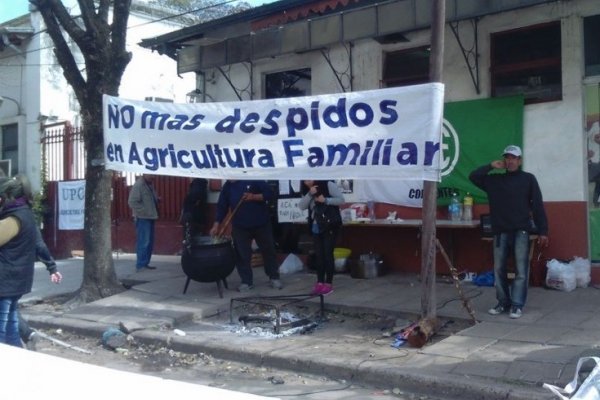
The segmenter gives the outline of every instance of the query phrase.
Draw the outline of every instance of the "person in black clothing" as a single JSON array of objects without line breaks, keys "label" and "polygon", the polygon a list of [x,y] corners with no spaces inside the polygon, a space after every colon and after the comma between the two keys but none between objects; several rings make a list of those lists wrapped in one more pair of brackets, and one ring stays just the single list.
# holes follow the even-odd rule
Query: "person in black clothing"
[{"label": "person in black clothing", "polygon": [[[340,226],[330,224],[327,226],[319,225],[315,215],[315,210],[320,207],[329,207],[331,212],[340,213],[339,206],[344,203],[344,197],[336,183],[332,181],[323,181],[305,180],[303,183],[302,192],[303,196],[297,206],[302,210],[309,210],[308,222],[313,236],[313,240],[316,258],[317,281],[313,289],[312,294],[319,295],[327,295],[333,292],[333,288],[332,284],[334,272],[334,257],[333,253]],[[341,215],[339,221],[341,226]]]},{"label": "person in black clothing", "polygon": [[[509,311],[510,318],[520,318],[527,299],[529,265],[529,235],[535,232],[538,236],[538,244],[546,247],[548,243],[548,225],[540,188],[534,175],[521,170],[522,152],[518,146],[510,145],[504,149],[502,160],[496,160],[473,171],[469,177],[472,182],[488,194],[492,232],[495,236],[493,241],[495,286],[498,304],[487,312],[493,316]],[[511,250],[514,254],[516,275],[510,288],[507,276],[507,259]],[[489,173],[504,169],[504,173]]]},{"label": "person in black clothing", "polygon": [[[62,274],[58,271],[56,263],[42,237],[39,227],[36,231],[35,240],[36,256],[38,260],[44,263],[49,274],[51,282],[58,284],[62,281]],[[19,312],[18,314],[19,322],[19,335],[21,339],[25,344],[28,349],[35,350],[35,346],[38,338],[35,331],[29,325]],[[32,207],[33,203],[33,193],[31,189],[31,185],[28,179],[25,175],[19,174],[14,177],[14,179],[21,183],[24,197],[25,197],[29,206]]]},{"label": "person in black clothing", "polygon": [[36,255],[35,244],[35,237],[37,228],[34,216],[28,204],[22,184],[19,180],[2,177],[0,181],[0,343],[22,347],[18,326],[18,303],[21,296],[31,291],[33,282],[34,264]]},{"label": "person in black clothing", "polygon": [[181,218],[181,222],[184,226],[184,230],[186,238],[189,236],[192,237],[199,234],[202,234],[205,228],[206,222],[207,192],[207,188],[208,180],[201,178],[196,178],[191,181],[188,191],[183,203]]},{"label": "person in black clothing", "polygon": [[229,211],[235,211],[232,221],[232,235],[237,257],[236,267],[242,281],[237,291],[244,292],[253,288],[253,274],[251,265],[252,251],[252,241],[255,241],[263,257],[265,273],[269,278],[269,283],[272,288],[278,289],[282,288],[276,257],[271,221],[267,202],[273,199],[274,195],[269,184],[265,181],[229,180],[224,184],[218,200],[215,222],[209,233],[213,236],[220,234],[221,224]]}]

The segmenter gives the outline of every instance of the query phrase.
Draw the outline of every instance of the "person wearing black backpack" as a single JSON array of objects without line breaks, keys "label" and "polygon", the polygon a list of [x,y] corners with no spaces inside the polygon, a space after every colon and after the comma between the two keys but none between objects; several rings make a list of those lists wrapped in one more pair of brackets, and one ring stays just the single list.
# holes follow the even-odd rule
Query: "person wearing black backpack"
[{"label": "person wearing black backpack", "polygon": [[312,234],[316,259],[317,281],[312,291],[313,295],[327,295],[333,292],[334,258],[333,252],[342,222],[339,206],[344,203],[344,196],[335,182],[322,180],[318,181],[304,179],[302,189],[302,197],[297,206],[302,210],[309,210],[308,217],[308,223]]}]

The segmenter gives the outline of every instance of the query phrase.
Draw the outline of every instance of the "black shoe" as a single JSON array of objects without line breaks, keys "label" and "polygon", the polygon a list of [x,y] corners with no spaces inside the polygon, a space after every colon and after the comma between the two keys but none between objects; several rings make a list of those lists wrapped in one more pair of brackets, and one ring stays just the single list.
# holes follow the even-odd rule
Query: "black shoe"
[{"label": "black shoe", "polygon": [[148,265],[146,266],[145,266],[137,268],[137,272],[140,272],[146,270],[155,270],[156,268],[156,267]]},{"label": "black shoe", "polygon": [[502,304],[497,304],[495,307],[488,310],[488,314],[493,315],[498,315],[509,311],[509,307],[501,305]]},{"label": "black shoe", "polygon": [[513,306],[511,309],[509,316],[512,319],[517,319],[521,317],[522,315],[522,308]]}]

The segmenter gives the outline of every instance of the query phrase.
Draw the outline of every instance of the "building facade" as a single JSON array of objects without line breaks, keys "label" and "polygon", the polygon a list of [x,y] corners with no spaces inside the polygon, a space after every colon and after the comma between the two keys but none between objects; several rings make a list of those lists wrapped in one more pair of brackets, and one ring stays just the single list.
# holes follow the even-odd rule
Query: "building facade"
[{"label": "building facade", "polygon": [[[39,191],[42,171],[40,148],[41,137],[46,125],[67,122],[74,126],[80,125],[79,105],[73,91],[67,83],[53,51],[53,43],[46,33],[42,16],[35,8],[31,8],[29,13],[18,18],[0,23],[0,95],[4,100],[0,108],[0,160],[10,160],[12,175],[19,173],[25,174],[30,178],[35,191]],[[120,91],[122,97],[143,100],[185,102],[187,93],[196,87],[194,74],[177,75],[175,62],[139,47],[138,42],[149,35],[166,33],[184,27],[182,23],[168,17],[164,11],[134,1],[131,7],[127,37],[127,47],[133,56],[123,76]],[[75,58],[84,69],[83,58],[75,53]]]},{"label": "building facade", "polygon": [[[523,168],[536,175],[541,186],[550,223],[550,245],[540,257],[568,259],[577,256],[600,261],[597,215],[598,194],[595,190],[595,173],[592,165],[599,153],[594,136],[600,121],[600,44],[600,3],[594,0],[554,1],[529,0],[482,2],[451,0],[446,2],[446,16],[443,73],[446,103],[499,98],[516,95],[523,96]],[[335,0],[309,1],[283,0],[232,16],[143,40],[141,45],[177,60],[179,73],[193,72],[197,75],[196,102],[240,101],[289,96],[348,92],[427,82],[429,59],[431,2],[408,0],[370,1],[347,1]],[[358,247],[359,252],[375,249],[389,259],[390,264],[406,266],[410,270],[419,270],[419,260],[413,256],[416,241],[399,233],[393,241],[385,231],[356,240],[357,233],[345,233],[344,242]],[[478,244],[479,233],[462,234],[464,243],[458,243],[458,267],[476,271],[487,269],[491,264],[490,250]],[[401,217],[419,217],[420,210],[378,205],[380,215],[397,208]],[[363,182],[354,181],[354,191],[345,197],[349,203],[366,200],[356,197]],[[475,216],[487,212],[487,204],[475,204]],[[409,242],[413,252],[399,250],[398,240]],[[486,139],[486,132],[481,132],[482,144]]]}]

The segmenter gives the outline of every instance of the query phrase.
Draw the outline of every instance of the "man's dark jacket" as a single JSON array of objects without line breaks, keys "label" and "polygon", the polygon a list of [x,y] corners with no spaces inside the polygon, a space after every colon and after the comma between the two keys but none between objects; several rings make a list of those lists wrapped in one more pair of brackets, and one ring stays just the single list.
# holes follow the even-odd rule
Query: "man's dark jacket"
[{"label": "man's dark jacket", "polygon": [[[514,172],[488,174],[495,168],[488,164],[475,169],[468,178],[477,186],[486,192],[488,196],[492,229],[494,234],[513,232],[522,230],[547,236],[548,232],[548,226],[547,219],[543,204],[543,200],[540,188],[534,175],[520,169]],[[535,225],[535,231],[532,225],[532,218]]]}]

